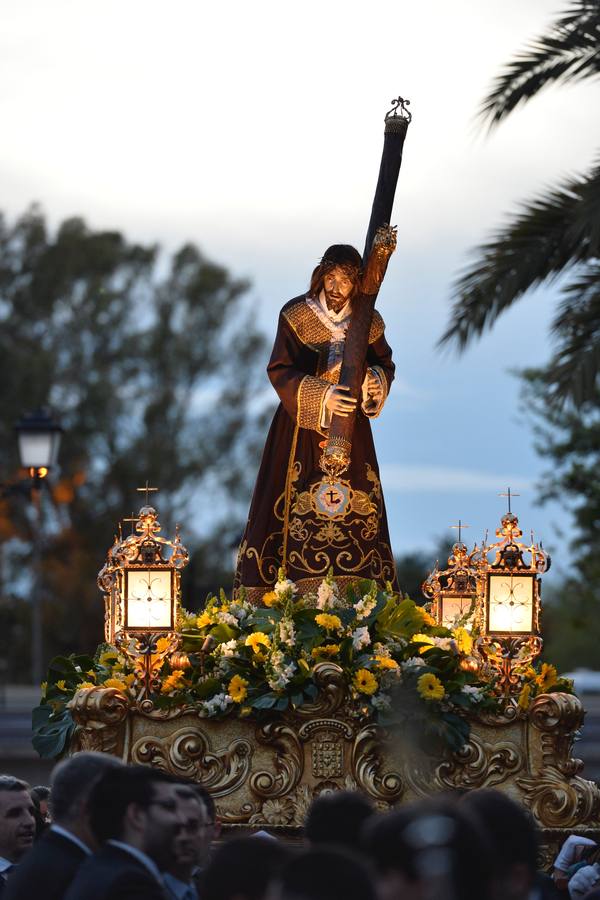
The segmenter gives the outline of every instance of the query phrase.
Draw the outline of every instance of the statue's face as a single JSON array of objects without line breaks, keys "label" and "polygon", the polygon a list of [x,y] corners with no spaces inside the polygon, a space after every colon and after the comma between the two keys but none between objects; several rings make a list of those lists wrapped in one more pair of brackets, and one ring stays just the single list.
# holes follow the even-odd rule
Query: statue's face
[{"label": "statue's face", "polygon": [[354,287],[354,282],[340,266],[336,266],[324,276],[323,287],[325,298],[328,308],[335,312],[339,312],[347,302]]}]

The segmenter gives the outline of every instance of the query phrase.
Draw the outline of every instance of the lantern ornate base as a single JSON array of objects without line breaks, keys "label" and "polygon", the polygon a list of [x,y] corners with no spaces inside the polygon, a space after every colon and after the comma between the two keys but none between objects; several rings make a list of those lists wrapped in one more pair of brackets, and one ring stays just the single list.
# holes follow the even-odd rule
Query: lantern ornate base
[{"label": "lantern ornate base", "polygon": [[600,791],[597,785],[581,777],[582,762],[571,757],[574,735],[583,722],[584,711],[578,697],[555,692],[537,697],[526,713],[510,704],[502,715],[471,720],[471,738],[458,753],[446,752],[435,758],[422,752],[398,730],[384,728],[365,717],[357,717],[355,709],[346,703],[346,689],[336,665],[325,665],[321,675],[320,694],[315,702],[292,713],[272,714],[260,721],[230,715],[220,720],[201,718],[193,706],[159,711],[146,702],[137,705],[113,687],[79,691],[70,704],[76,728],[68,751],[95,750],[113,754],[128,762],[149,764],[200,783],[214,796],[224,827],[254,826],[292,835],[299,833],[311,801],[320,793],[341,789],[360,789],[382,809],[454,788],[495,787],[530,809],[543,834],[541,853],[544,866],[549,866],[562,841],[573,830],[600,838]]}]

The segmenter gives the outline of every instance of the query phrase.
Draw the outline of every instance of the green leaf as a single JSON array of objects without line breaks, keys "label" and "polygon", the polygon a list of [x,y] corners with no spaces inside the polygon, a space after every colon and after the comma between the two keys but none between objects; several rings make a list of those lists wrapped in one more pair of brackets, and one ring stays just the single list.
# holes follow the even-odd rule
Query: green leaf
[{"label": "green leaf", "polygon": [[[62,754],[75,727],[70,711],[65,709],[59,713],[51,716],[44,722],[34,729],[32,740],[33,747],[41,758],[54,759]],[[45,713],[33,711],[31,720],[42,721]]]},{"label": "green leaf", "polygon": [[219,623],[209,629],[209,633],[218,643],[222,643],[230,641],[238,636],[238,630],[227,624],[223,623]]},{"label": "green leaf", "polygon": [[220,692],[221,688],[221,682],[215,678],[207,678],[209,679],[197,683],[194,688],[194,696],[200,700],[204,700],[215,694]]},{"label": "green leaf", "polygon": [[257,709],[269,709],[274,707],[280,698],[275,693],[264,694],[252,701],[251,706]]}]

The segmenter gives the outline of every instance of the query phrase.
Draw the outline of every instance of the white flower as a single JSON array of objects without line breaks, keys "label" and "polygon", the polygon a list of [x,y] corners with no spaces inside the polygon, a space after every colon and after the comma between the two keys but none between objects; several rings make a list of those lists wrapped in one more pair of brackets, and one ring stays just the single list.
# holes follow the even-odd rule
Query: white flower
[{"label": "white flower", "polygon": [[390,710],[391,706],[391,697],[384,693],[380,692],[371,698],[371,702],[374,707],[379,711],[386,711]]},{"label": "white flower", "polygon": [[272,690],[281,690],[286,687],[290,680],[293,676],[297,668],[294,662],[284,665],[284,654],[278,650],[272,653],[270,659],[270,672],[267,676],[268,683]]},{"label": "white flower", "polygon": [[296,637],[295,629],[293,621],[291,619],[283,618],[279,624],[279,634],[280,642],[288,647],[292,647],[295,645]]},{"label": "white flower", "polygon": [[212,698],[204,702],[203,706],[208,716],[216,715],[219,712],[225,711],[233,702],[232,698],[227,693],[221,693],[216,695]]},{"label": "white flower", "polygon": [[451,638],[444,638],[433,636],[432,638],[434,645],[446,650],[456,649],[456,642]]},{"label": "white flower", "polygon": [[236,617],[230,613],[221,611],[216,614],[216,620],[221,623],[231,625],[237,628],[238,624],[238,621]]},{"label": "white flower", "polygon": [[369,632],[368,627],[364,626],[356,629],[352,635],[353,646],[355,650],[359,650],[367,646],[371,643],[371,638]]},{"label": "white flower", "polygon": [[219,645],[217,649],[220,654],[224,657],[231,657],[236,655],[238,641],[236,639],[232,639]]},{"label": "white flower", "polygon": [[324,580],[320,585],[317,592],[317,601],[316,605],[319,610],[323,611],[329,609],[335,608],[339,601],[338,590],[337,586],[335,582],[330,584],[328,581]]},{"label": "white flower", "polygon": [[274,589],[275,593],[280,597],[285,594],[289,591],[292,597],[297,591],[295,583],[288,579],[284,579],[279,581],[275,584]]},{"label": "white flower", "polygon": [[243,623],[248,616],[249,610],[247,604],[243,604],[238,601],[231,602],[229,609],[230,613],[236,618],[239,623]]},{"label": "white flower", "polygon": [[390,658],[391,654],[390,647],[380,642],[376,642],[373,646],[373,654],[376,656],[380,656],[386,658]]},{"label": "white flower", "polygon": [[400,663],[402,670],[424,666],[426,665],[425,661],[419,657],[412,657]]},{"label": "white flower", "polygon": [[376,598],[367,593],[362,599],[355,604],[354,608],[356,612],[357,619],[360,620],[370,615],[376,604]]},{"label": "white flower", "polygon": [[461,690],[461,693],[465,694],[471,698],[474,702],[478,702],[482,700],[483,696],[481,688],[471,685],[464,685]]}]

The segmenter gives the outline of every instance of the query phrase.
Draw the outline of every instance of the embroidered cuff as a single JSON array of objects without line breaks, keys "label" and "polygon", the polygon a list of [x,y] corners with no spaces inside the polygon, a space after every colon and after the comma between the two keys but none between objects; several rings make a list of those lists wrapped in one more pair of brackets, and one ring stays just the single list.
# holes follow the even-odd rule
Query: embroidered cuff
[{"label": "embroidered cuff", "polygon": [[361,409],[367,417],[372,418],[378,417],[382,409],[387,398],[388,390],[388,383],[383,369],[378,366],[368,368],[368,373],[377,379],[383,390],[383,394],[380,401],[375,401],[368,393],[366,386],[366,378],[363,387],[363,397],[361,405]]},{"label": "embroidered cuff", "polygon": [[321,431],[321,424],[326,396],[331,388],[331,383],[313,376],[306,375],[302,380],[299,387],[297,397],[297,424],[301,427],[317,431]]}]

